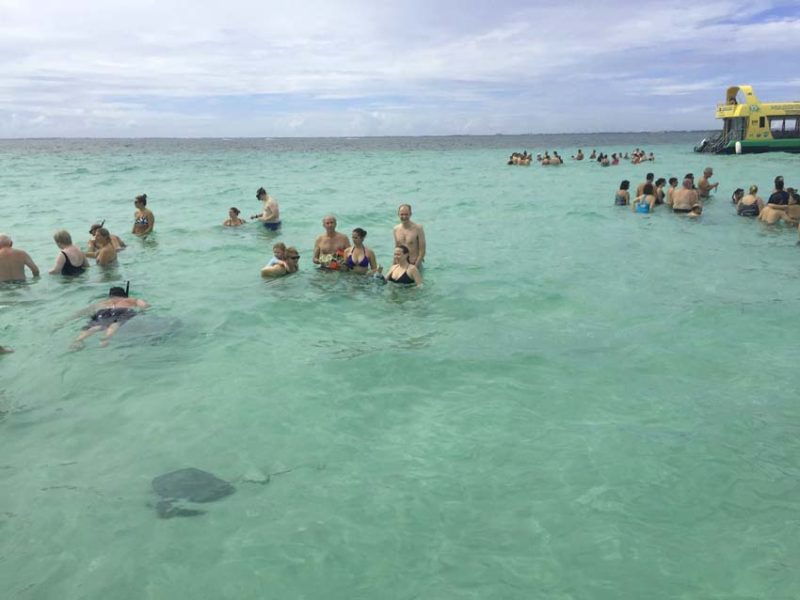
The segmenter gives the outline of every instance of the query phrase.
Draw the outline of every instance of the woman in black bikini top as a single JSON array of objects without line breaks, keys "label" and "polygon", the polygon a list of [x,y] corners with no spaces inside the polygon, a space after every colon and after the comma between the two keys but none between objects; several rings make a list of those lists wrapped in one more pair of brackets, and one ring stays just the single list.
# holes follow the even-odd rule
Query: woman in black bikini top
[{"label": "woman in black bikini top", "polygon": [[417,287],[422,285],[422,277],[417,267],[408,261],[409,251],[407,247],[403,245],[397,245],[394,251],[394,258],[395,264],[392,265],[386,276],[386,280],[393,283],[404,284],[415,284]]}]

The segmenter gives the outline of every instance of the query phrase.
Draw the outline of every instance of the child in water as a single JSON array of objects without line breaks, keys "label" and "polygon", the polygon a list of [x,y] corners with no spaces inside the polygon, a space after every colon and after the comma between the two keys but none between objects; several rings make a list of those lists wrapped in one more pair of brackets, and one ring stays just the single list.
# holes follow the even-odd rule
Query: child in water
[{"label": "child in water", "polygon": [[281,262],[285,261],[286,257],[286,247],[284,243],[280,242],[273,245],[273,258],[269,261],[268,266],[273,266]]}]

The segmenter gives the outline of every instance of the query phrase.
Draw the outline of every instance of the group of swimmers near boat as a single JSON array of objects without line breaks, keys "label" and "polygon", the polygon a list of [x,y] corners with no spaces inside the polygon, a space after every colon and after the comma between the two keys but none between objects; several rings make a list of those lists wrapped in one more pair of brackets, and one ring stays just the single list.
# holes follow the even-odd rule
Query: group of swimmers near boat
[{"label": "group of swimmers near boat", "polygon": [[[394,247],[392,263],[385,274],[372,249],[363,244],[368,232],[358,226],[351,233],[352,241],[345,235],[336,231],[337,219],[331,214],[321,219],[324,231],[315,241],[312,262],[322,270],[345,272],[371,276],[381,282],[421,286],[423,282],[421,270],[426,256],[426,242],[423,226],[411,220],[412,210],[410,204],[401,204],[397,211],[399,222],[393,229]],[[68,231],[62,229],[55,232],[53,239],[59,250],[50,274],[68,277],[80,276],[90,268],[90,258],[100,267],[112,266],[117,263],[117,255],[127,247],[123,240],[110,232],[103,222],[92,224],[86,252],[76,245]],[[107,298],[91,305],[77,315],[89,315],[89,320],[73,343],[74,350],[81,348],[85,339],[100,331],[104,331],[101,344],[105,345],[121,326],[149,306],[144,300],[129,296],[129,287],[111,287]],[[28,253],[14,247],[10,235],[0,233],[0,282],[25,281],[27,268],[35,278],[40,276],[40,270]],[[263,278],[280,277],[298,272],[300,255],[296,247],[279,242],[273,246],[273,258],[260,270]],[[280,210],[277,202],[262,186],[255,195],[263,204],[261,212],[251,217],[269,231],[277,232],[281,229]],[[131,234],[144,239],[154,230],[155,216],[147,207],[147,195],[143,194],[135,198],[136,210]],[[231,206],[228,219],[223,222],[224,227],[238,227],[246,224],[237,208]],[[11,349],[0,346],[0,354],[11,352]]]},{"label": "group of swimmers near boat", "polygon": [[[619,165],[621,161],[629,161],[633,164],[638,164],[642,162],[655,162],[654,152],[647,153],[637,147],[634,151],[622,153],[612,153],[611,156],[602,152],[598,153],[594,148],[587,160],[595,161],[603,167]],[[543,166],[556,166],[564,164],[564,160],[555,149],[551,155],[547,150],[542,154],[537,154],[535,158],[537,162]],[[526,150],[521,153],[515,152],[511,154],[507,163],[508,165],[529,166],[533,161],[533,155]],[[578,149],[577,153],[571,156],[572,160],[581,161],[586,159],[582,149]]]},{"label": "group of swimmers near boat", "polygon": [[[654,179],[654,173],[647,173],[645,180],[638,185],[633,198],[631,196],[629,179],[622,181],[614,197],[614,204],[618,206],[630,206],[632,211],[639,213],[652,213],[658,205],[664,205],[674,213],[681,214],[694,218],[701,216],[705,202],[711,198],[711,192],[718,190],[719,182],[712,183],[713,169],[708,166],[695,186],[694,174],[688,172],[678,186],[679,180],[675,177]],[[730,195],[738,216],[753,217],[769,225],[774,225],[782,221],[800,231],[800,196],[794,188],[786,187],[783,176],[777,176],[774,181],[774,187],[766,202],[758,195],[758,185],[751,185],[746,195],[743,188],[738,188]]]}]

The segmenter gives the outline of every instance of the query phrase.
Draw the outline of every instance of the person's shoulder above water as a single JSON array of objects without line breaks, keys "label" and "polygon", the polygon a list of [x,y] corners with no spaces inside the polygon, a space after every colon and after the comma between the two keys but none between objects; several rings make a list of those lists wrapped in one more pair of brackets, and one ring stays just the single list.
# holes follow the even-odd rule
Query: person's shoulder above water
[{"label": "person's shoulder above water", "polygon": [[237,227],[245,224],[247,222],[239,217],[240,213],[239,209],[235,207],[230,207],[228,213],[228,218],[223,222],[223,226],[228,227]]},{"label": "person's shoulder above water", "polygon": [[290,246],[285,248],[285,259],[277,259],[277,251],[274,259],[267,265],[261,269],[261,276],[265,278],[273,278],[282,276],[297,272],[299,269],[299,263],[300,255],[298,251],[295,247]]},{"label": "person's shoulder above water", "polygon": [[0,281],[20,281],[26,279],[25,270],[27,266],[34,278],[40,275],[38,267],[26,251],[13,248],[13,242],[10,236],[0,233]]}]

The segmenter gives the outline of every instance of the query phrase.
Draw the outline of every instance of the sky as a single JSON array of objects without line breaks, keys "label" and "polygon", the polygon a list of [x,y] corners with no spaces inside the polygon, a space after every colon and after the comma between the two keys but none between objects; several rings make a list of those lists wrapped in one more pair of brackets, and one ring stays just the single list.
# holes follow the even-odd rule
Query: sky
[{"label": "sky", "polygon": [[727,0],[606,1],[508,2],[469,0],[304,0],[300,1],[242,0],[195,2],[185,0],[0,0],[0,137],[262,137],[497,134],[718,129],[713,110],[729,85],[751,84],[762,101],[800,100],[800,5],[797,1]]}]

